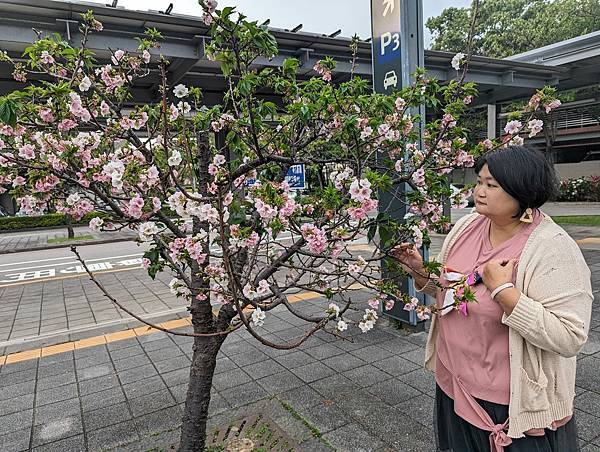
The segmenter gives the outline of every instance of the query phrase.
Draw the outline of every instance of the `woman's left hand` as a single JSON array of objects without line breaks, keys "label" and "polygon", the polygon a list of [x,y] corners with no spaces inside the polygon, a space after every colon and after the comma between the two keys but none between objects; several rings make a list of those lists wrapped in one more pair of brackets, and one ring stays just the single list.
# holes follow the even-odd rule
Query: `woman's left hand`
[{"label": "woman's left hand", "polygon": [[484,267],[482,275],[483,282],[488,289],[488,290],[492,291],[503,284],[512,282],[513,273],[516,261],[515,259],[509,260],[490,260]]}]

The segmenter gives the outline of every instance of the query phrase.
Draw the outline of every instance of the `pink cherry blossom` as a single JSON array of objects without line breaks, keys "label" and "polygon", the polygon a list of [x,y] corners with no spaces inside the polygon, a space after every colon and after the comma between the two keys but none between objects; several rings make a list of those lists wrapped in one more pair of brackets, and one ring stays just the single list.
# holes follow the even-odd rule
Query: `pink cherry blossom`
[{"label": "pink cherry blossom", "polygon": [[322,253],[327,247],[327,241],[326,234],[324,230],[317,227],[313,224],[309,223],[306,223],[301,226],[301,230],[303,237],[308,243],[309,248],[311,252],[318,254]]},{"label": "pink cherry blossom", "polygon": [[18,152],[19,157],[23,158],[27,160],[31,160],[35,158],[35,149],[33,145],[29,144],[25,144],[19,148],[19,154]]},{"label": "pink cherry blossom", "polygon": [[551,112],[552,110],[557,108],[561,106],[562,104],[560,100],[556,99],[554,99],[549,103],[545,105],[545,110],[547,114]]},{"label": "pink cherry blossom", "polygon": [[505,127],[504,130],[507,134],[514,135],[518,133],[522,127],[522,123],[520,121],[516,120],[511,120],[513,121],[508,122]]}]

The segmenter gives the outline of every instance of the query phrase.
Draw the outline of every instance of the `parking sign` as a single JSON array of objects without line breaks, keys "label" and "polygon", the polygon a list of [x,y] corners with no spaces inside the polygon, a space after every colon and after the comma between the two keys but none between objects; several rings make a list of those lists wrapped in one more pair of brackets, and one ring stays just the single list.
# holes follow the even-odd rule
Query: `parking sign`
[{"label": "parking sign", "polygon": [[371,0],[373,86],[376,93],[391,94],[394,89],[398,89],[410,85],[410,75],[419,67],[424,67],[423,37],[422,0]]}]

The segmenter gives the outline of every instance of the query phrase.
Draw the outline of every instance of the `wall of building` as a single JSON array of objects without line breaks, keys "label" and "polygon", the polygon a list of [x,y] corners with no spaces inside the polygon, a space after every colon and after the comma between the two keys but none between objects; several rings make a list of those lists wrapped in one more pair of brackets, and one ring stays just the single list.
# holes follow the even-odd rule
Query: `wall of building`
[{"label": "wall of building", "polygon": [[572,163],[556,164],[555,167],[558,177],[562,180],[583,177],[587,177],[593,175],[600,176],[600,160],[594,160],[592,161],[586,161],[578,163]]},{"label": "wall of building", "polygon": [[[558,178],[561,180],[583,177],[588,177],[593,175],[600,176],[600,160],[595,160],[576,163],[555,164],[555,168]],[[451,181],[456,184],[470,184],[476,182],[476,175],[474,169],[461,169],[453,171]]]}]

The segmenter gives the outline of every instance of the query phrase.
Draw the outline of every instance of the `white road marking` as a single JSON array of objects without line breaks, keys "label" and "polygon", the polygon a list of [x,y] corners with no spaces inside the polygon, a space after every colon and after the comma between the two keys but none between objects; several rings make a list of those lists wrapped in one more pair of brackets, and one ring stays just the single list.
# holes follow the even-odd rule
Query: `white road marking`
[{"label": "white road marking", "polygon": [[[133,257],[142,256],[142,253],[120,256],[107,257],[91,259],[83,259],[86,263],[90,262],[103,261],[115,259],[123,257]],[[0,270],[0,274],[1,273],[12,271],[16,271],[29,270],[41,268],[46,268],[50,266],[49,263],[45,265],[35,266],[31,267],[13,268],[10,269]],[[71,262],[56,263],[53,267],[58,267],[62,266],[67,265],[79,264],[79,261],[69,261]]]},{"label": "white road marking", "polygon": [[[51,263],[48,261],[56,261],[73,258],[68,255],[67,257],[57,258],[42,259],[35,261],[27,261],[9,264],[0,264],[0,266],[14,266],[22,264],[49,262],[48,264],[17,268],[11,268],[0,270],[0,273],[5,273],[0,280],[0,284],[7,284],[0,287],[4,287],[18,285],[22,282],[37,280],[42,281],[66,275],[86,274],[85,268],[78,261],[56,262]],[[130,269],[142,268],[141,266],[143,253],[132,254],[89,259],[84,259],[88,267],[91,272],[102,271],[109,271],[117,268],[124,269],[130,267]],[[293,240],[293,237],[283,235],[275,239],[276,242]],[[217,251],[222,250],[220,246],[216,245],[210,247],[210,251]],[[116,259],[131,258],[118,261]]]},{"label": "white road marking", "polygon": [[[0,264],[0,267],[15,265],[19,265],[33,263],[39,263],[43,262],[60,260],[69,259],[73,259],[73,256],[66,256],[64,257],[52,258],[44,259],[40,259],[32,261],[26,261],[18,262],[14,263]],[[125,257],[138,256],[142,254],[137,253],[133,254],[123,255],[117,256],[105,257],[94,259],[85,260],[86,262],[90,261],[110,259],[113,259]],[[61,263],[57,265],[62,265]]]}]

